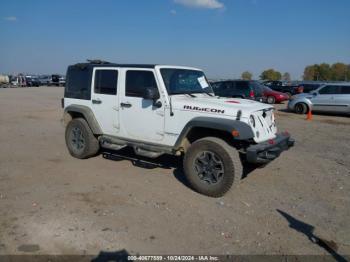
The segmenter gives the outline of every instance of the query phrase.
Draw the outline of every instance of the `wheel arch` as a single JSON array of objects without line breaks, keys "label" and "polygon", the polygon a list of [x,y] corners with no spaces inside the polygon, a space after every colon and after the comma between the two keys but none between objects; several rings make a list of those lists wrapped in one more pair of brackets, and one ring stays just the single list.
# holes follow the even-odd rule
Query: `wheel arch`
[{"label": "wheel arch", "polygon": [[312,102],[307,99],[304,99],[297,101],[294,106],[294,110],[295,108],[298,104],[302,104],[306,105],[307,109],[306,114],[310,109],[311,111],[313,107],[312,106]]},{"label": "wheel arch", "polygon": [[[205,137],[210,136],[221,138],[231,144],[237,142],[251,139],[254,137],[254,133],[249,125],[241,121],[228,119],[224,119],[208,117],[197,117],[188,122],[180,134],[176,142],[174,147],[177,149],[184,148],[185,152],[192,142]],[[239,136],[233,136],[232,133],[234,131],[238,131]]]},{"label": "wheel arch", "polygon": [[68,124],[70,120],[80,117],[84,118],[87,122],[90,128],[95,135],[98,134],[102,134],[102,130],[95,117],[92,111],[89,107],[80,105],[70,105],[64,109],[64,118],[63,116],[64,124],[66,125]]}]

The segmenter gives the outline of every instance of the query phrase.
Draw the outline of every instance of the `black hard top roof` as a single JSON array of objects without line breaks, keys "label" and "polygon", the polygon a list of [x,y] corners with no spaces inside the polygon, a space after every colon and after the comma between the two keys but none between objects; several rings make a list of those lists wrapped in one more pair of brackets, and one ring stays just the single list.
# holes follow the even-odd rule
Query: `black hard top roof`
[{"label": "black hard top roof", "polygon": [[82,63],[78,63],[71,66],[76,67],[84,68],[91,67],[122,67],[141,68],[153,68],[157,65],[155,64],[121,64],[108,62],[100,60],[88,60],[88,62]]},{"label": "black hard top roof", "polygon": [[216,83],[221,82],[259,82],[258,80],[254,80],[238,79],[226,79],[222,80],[214,81],[212,82],[218,82]]}]

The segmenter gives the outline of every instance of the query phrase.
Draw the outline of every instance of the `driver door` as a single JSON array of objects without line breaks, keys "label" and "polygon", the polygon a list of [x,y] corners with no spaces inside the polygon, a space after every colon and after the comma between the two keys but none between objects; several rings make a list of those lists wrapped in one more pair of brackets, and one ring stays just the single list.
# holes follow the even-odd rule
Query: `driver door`
[{"label": "driver door", "polygon": [[125,79],[125,87],[124,92],[120,100],[120,117],[123,137],[140,141],[153,142],[161,141],[164,137],[164,101],[162,101],[162,97],[157,100],[161,102],[156,106],[153,100],[143,98],[145,89],[150,87],[158,89],[158,84],[153,69],[125,69],[124,73]]},{"label": "driver door", "polygon": [[332,112],[337,112],[338,108],[335,101],[335,96],[339,93],[340,87],[340,86],[331,85],[327,85],[320,89],[316,95],[316,96],[312,98],[313,108],[313,109],[317,111]]}]

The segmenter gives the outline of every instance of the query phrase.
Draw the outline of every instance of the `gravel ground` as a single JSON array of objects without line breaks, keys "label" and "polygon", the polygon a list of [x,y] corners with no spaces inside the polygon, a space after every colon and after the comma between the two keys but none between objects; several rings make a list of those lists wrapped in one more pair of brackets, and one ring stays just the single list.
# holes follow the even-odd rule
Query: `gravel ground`
[{"label": "gravel ground", "polygon": [[[312,121],[306,121],[305,117],[286,112],[285,105],[277,105],[277,119],[280,130],[288,130],[297,141],[295,147],[284,153],[279,158],[263,168],[246,168],[247,175],[235,189],[222,198],[214,199],[197,194],[187,187],[182,174],[179,158],[163,157],[151,163],[147,163],[104,154],[87,160],[74,159],[68,154],[64,140],[64,128],[61,122],[62,112],[59,99],[63,96],[63,88],[41,87],[42,88],[0,89],[0,254],[97,254],[101,251],[116,251],[124,249],[131,254],[305,254],[319,255],[333,253],[333,257],[350,253],[350,140],[350,118],[345,116],[314,115]],[[134,157],[130,152],[124,152],[124,157]]]}]

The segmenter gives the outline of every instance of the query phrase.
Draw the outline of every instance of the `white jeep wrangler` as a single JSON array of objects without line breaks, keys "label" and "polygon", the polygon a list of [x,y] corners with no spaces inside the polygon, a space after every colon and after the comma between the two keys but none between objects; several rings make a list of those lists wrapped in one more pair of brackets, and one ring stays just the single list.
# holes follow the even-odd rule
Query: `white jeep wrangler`
[{"label": "white jeep wrangler", "polygon": [[70,154],[76,158],[85,159],[96,155],[101,147],[114,150],[118,150],[127,146],[132,147],[137,155],[155,158],[163,154],[184,155],[183,164],[185,176],[195,191],[214,197],[222,196],[235,184],[240,180],[243,172],[242,161],[253,163],[266,163],[274,159],[295,143],[288,133],[277,134],[273,110],[271,106],[250,100],[216,97],[203,72],[196,68],[160,65],[150,65],[114,64],[97,60],[74,65],[68,67],[65,91],[62,106],[64,110],[64,121],[66,125],[65,139]]}]

